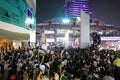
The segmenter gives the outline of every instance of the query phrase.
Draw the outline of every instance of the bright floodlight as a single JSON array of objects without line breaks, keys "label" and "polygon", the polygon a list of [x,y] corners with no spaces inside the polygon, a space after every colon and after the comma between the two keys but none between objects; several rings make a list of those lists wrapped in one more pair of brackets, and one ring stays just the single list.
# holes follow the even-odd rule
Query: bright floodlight
[{"label": "bright floodlight", "polygon": [[71,21],[68,19],[63,19],[63,23],[67,24],[68,23]]},{"label": "bright floodlight", "polygon": [[28,26],[28,24],[33,24],[34,23],[34,19],[32,18],[33,19],[29,18],[26,18],[25,22]]}]

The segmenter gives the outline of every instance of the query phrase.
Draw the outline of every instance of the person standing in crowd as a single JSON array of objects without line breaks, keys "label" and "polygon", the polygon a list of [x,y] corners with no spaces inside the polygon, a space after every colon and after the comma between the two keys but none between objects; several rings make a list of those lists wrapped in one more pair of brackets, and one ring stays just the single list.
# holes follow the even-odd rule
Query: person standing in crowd
[{"label": "person standing in crowd", "polygon": [[9,65],[8,68],[9,69],[8,74],[7,80],[17,80],[16,71],[14,67],[14,65]]},{"label": "person standing in crowd", "polygon": [[61,80],[70,80],[68,78],[68,74],[64,69],[61,74]]},{"label": "person standing in crowd", "polygon": [[41,77],[43,73],[42,71],[39,71],[39,73],[36,80],[41,80]]},{"label": "person standing in crowd", "polygon": [[5,61],[1,61],[0,64],[0,69],[1,67],[0,73],[0,77],[3,78],[4,78],[4,74],[5,72],[4,67]]},{"label": "person standing in crowd", "polygon": [[22,70],[21,69],[23,65],[20,59],[19,58],[17,65],[16,63],[17,69],[17,78],[18,80],[22,80],[22,73],[21,75]]},{"label": "person standing in crowd", "polygon": [[29,80],[29,75],[28,77],[27,69],[25,69],[23,73],[23,80]]}]

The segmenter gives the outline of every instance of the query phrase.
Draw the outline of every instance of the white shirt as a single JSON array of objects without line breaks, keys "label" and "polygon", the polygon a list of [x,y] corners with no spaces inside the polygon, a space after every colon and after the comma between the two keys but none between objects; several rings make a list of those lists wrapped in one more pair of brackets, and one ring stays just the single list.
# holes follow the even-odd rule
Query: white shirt
[{"label": "white shirt", "polygon": [[17,71],[20,72],[23,65],[22,63],[17,63]]}]

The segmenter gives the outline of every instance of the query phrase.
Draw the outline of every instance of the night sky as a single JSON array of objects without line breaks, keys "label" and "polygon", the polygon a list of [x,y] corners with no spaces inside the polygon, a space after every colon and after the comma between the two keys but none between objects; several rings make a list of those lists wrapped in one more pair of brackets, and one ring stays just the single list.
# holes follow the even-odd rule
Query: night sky
[{"label": "night sky", "polygon": [[[91,0],[92,10],[92,18],[97,19],[103,22],[103,23],[110,24],[114,25],[120,28],[120,0]],[[63,7],[64,3],[64,0],[37,0],[37,10],[36,8],[37,12],[36,15],[37,19],[37,23],[43,22],[43,21],[58,17],[64,17],[64,11]]]}]

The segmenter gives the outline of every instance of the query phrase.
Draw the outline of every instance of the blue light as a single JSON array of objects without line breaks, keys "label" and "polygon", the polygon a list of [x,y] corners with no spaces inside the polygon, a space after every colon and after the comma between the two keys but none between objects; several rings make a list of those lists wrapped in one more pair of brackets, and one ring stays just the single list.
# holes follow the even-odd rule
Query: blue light
[{"label": "blue light", "polygon": [[68,19],[63,19],[63,23],[67,24],[68,23],[71,21]]}]

